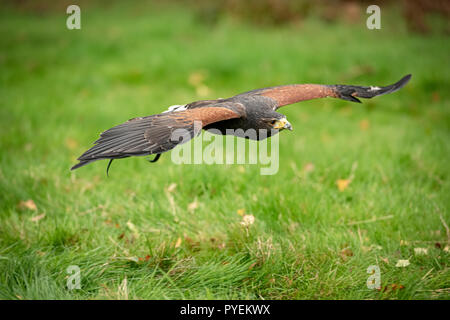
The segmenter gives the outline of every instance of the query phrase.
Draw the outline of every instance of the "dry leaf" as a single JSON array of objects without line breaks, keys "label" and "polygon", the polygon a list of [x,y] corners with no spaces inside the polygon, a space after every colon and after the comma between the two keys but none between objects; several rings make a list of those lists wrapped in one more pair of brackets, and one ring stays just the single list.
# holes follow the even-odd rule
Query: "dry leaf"
[{"label": "dry leaf", "polygon": [[45,217],[46,214],[44,213],[41,214],[36,216],[33,216],[30,220],[33,222],[37,222]]},{"label": "dry leaf", "polygon": [[188,83],[193,86],[199,86],[205,80],[206,76],[205,72],[201,70],[197,71],[195,71],[190,74],[188,78]]},{"label": "dry leaf", "polygon": [[341,192],[345,190],[349,185],[351,181],[350,179],[338,179],[336,182],[338,188]]},{"label": "dry leaf", "polygon": [[37,209],[37,207],[33,200],[30,199],[26,201],[21,201],[18,206],[21,209],[26,209],[36,211]]},{"label": "dry leaf", "polygon": [[387,264],[389,264],[389,259],[388,258],[384,258],[380,256],[381,260]]},{"label": "dry leaf", "polygon": [[400,284],[392,284],[391,286],[392,290],[399,290],[404,289],[404,286]]},{"label": "dry leaf", "polygon": [[254,268],[257,264],[257,262],[255,262],[249,266],[248,270],[250,270]]},{"label": "dry leaf", "polygon": [[401,246],[405,246],[409,245],[409,242],[405,240],[400,240],[400,244]]},{"label": "dry leaf", "polygon": [[125,277],[120,285],[119,284],[118,291],[118,297],[119,299],[128,300],[128,293],[129,295],[127,284],[127,280],[126,275]]},{"label": "dry leaf", "polygon": [[196,89],[196,94],[199,96],[204,97],[209,95],[211,91],[206,85],[200,84],[202,85],[197,86]]},{"label": "dry leaf", "polygon": [[167,189],[167,192],[171,193],[171,192],[175,191],[175,190],[177,186],[177,184],[175,183],[173,183],[169,185]]},{"label": "dry leaf", "polygon": [[303,168],[303,172],[308,173],[314,171],[315,167],[313,163],[309,163],[305,164]]},{"label": "dry leaf", "polygon": [[148,261],[150,259],[150,255],[146,255],[144,258],[140,257],[137,259],[140,261]]},{"label": "dry leaf", "polygon": [[426,248],[414,248],[415,255],[427,255],[428,253],[428,249]]},{"label": "dry leaf", "polygon": [[198,204],[199,205],[197,201],[198,200],[194,200],[194,202],[193,202],[188,205],[188,209],[189,211],[193,211],[198,208]]},{"label": "dry leaf", "polygon": [[75,140],[71,138],[67,138],[65,141],[66,146],[69,150],[73,150],[77,148],[78,146],[78,142]]},{"label": "dry leaf", "polygon": [[243,218],[242,222],[241,220],[241,225],[244,225],[242,226],[247,227],[251,225],[255,222],[255,217],[252,215],[244,215]]},{"label": "dry leaf", "polygon": [[440,97],[439,92],[435,91],[433,92],[432,93],[432,100],[433,102],[437,102],[440,101]]},{"label": "dry leaf", "polygon": [[37,250],[36,253],[40,256],[45,256],[46,254],[47,253],[39,250]]},{"label": "dry leaf", "polygon": [[364,119],[360,121],[359,125],[361,130],[365,131],[366,130],[370,127],[370,122],[366,119]]},{"label": "dry leaf", "polygon": [[134,224],[130,221],[128,221],[127,224],[128,227],[132,232],[136,239],[138,239],[140,235],[138,230]]},{"label": "dry leaf", "polygon": [[447,244],[444,248],[445,253],[446,252],[449,252],[450,250],[449,244],[448,246]]},{"label": "dry leaf", "polygon": [[[189,248],[193,249],[197,249],[200,245],[200,242],[196,241],[195,241],[188,236],[186,235],[184,235],[184,239],[186,244],[187,244]],[[210,241],[214,242],[215,241],[210,239]],[[214,239],[213,237],[212,239]]]},{"label": "dry leaf", "polygon": [[132,257],[126,257],[127,260],[132,261],[138,263],[139,261],[138,257],[130,256]]},{"label": "dry leaf", "polygon": [[403,285],[399,284],[392,284],[390,285],[386,285],[388,286],[384,287],[382,291],[385,292],[387,292],[399,290],[406,288]]},{"label": "dry leaf", "polygon": [[396,264],[396,267],[406,267],[410,265],[410,264],[409,260],[398,260]]},{"label": "dry leaf", "polygon": [[175,248],[181,247],[180,246],[182,242],[182,241],[181,237],[179,237],[176,242],[175,244]]},{"label": "dry leaf", "polygon": [[345,261],[350,257],[354,255],[351,249],[349,248],[344,248],[340,253],[341,258]]}]

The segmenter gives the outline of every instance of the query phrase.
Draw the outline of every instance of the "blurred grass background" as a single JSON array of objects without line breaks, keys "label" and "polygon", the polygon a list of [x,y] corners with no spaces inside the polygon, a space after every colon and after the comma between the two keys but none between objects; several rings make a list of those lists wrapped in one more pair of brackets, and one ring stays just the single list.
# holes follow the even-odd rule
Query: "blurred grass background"
[{"label": "blurred grass background", "polygon": [[[367,2],[320,1],[313,5],[303,1],[196,2],[80,2],[82,30],[66,29],[66,2],[24,1],[2,3],[0,18],[0,298],[5,299],[167,299],[171,298],[214,299],[446,299],[450,298],[449,246],[449,158],[450,152],[449,51],[447,10],[436,1],[416,2],[416,10],[391,2],[381,3],[382,30],[368,30],[365,23]],[[281,109],[293,125],[294,131],[280,134],[280,171],[274,176],[260,176],[260,165],[174,165],[166,154],[155,165],[138,158],[114,162],[109,179],[105,174],[106,163],[100,161],[74,172],[68,171],[79,155],[91,145],[101,131],[133,117],[159,113],[169,106],[207,98],[227,97],[256,88],[293,83],[387,85],[412,72],[412,81],[398,93],[364,101],[361,105],[330,99],[304,102]],[[366,286],[368,265],[381,267],[382,290],[369,290]],[[81,289],[70,291],[66,286],[68,265],[81,267]],[[240,224],[244,215],[254,215],[255,223],[246,228]],[[346,189],[339,191],[336,180],[352,180]],[[397,260],[409,260],[409,267],[396,267]],[[415,255],[416,248],[426,248],[426,254]],[[421,3],[436,3],[426,12]]]}]

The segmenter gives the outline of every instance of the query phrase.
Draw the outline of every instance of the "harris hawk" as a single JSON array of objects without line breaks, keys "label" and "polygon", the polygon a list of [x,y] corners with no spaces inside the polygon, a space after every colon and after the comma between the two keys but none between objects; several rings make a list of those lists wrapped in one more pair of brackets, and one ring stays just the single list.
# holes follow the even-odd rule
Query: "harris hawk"
[{"label": "harris hawk", "polygon": [[[292,130],[291,124],[287,121],[286,116],[276,111],[280,107],[302,101],[319,98],[331,97],[361,103],[358,98],[369,98],[394,92],[403,87],[410,79],[412,75],[407,75],[394,84],[382,87],[374,86],[300,84],[277,86],[254,90],[242,93],[227,99],[205,100],[197,101],[184,105],[171,106],[167,111],[159,114],[142,117],[134,118],[103,132],[93,146],[78,158],[79,162],[70,169],[73,170],[97,160],[110,159],[107,170],[113,160],[135,156],[156,155],[152,162],[157,161],[161,154],[174,148],[179,144],[186,142],[199,134],[201,130],[215,129],[222,134],[233,134],[239,136],[236,132],[242,132],[251,128],[257,132],[264,128],[268,134],[244,137],[256,140],[262,140],[284,129]],[[182,129],[188,134],[182,139],[174,139],[173,134],[178,129]]]}]

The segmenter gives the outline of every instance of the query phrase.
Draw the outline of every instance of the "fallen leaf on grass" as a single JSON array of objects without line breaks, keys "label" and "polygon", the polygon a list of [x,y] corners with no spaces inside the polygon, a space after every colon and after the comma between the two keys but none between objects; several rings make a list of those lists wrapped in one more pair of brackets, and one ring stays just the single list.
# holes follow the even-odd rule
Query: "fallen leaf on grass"
[{"label": "fallen leaf on grass", "polygon": [[399,290],[406,288],[403,285],[399,284],[392,284],[388,285],[381,290],[383,292],[387,292]]},{"label": "fallen leaf on grass", "polygon": [[75,139],[71,138],[67,138],[65,141],[66,146],[69,150],[73,150],[77,148],[78,147],[78,143]]},{"label": "fallen leaf on grass", "polygon": [[118,291],[118,298],[122,300],[128,300],[129,294],[127,283],[127,280],[126,275],[122,282],[119,286]]},{"label": "fallen leaf on grass", "polygon": [[381,246],[372,244],[370,246],[366,246],[362,245],[361,248],[364,252],[369,252],[373,250],[382,250],[383,248]]},{"label": "fallen leaf on grass", "polygon": [[350,257],[354,255],[352,250],[349,248],[343,248],[345,249],[341,250],[340,254],[341,258],[345,261]]},{"label": "fallen leaf on grass", "polygon": [[303,168],[303,172],[308,173],[314,171],[315,167],[313,163],[309,163],[305,164]]},{"label": "fallen leaf on grass", "polygon": [[[195,250],[199,248],[200,246],[200,242],[198,241],[194,241],[193,239],[186,235],[184,235],[184,240],[189,249],[195,249]],[[214,242],[213,240],[212,242]],[[210,240],[211,242],[211,239]]]},{"label": "fallen leaf on grass", "polygon": [[257,264],[257,262],[252,263],[249,267],[248,270],[252,270]]},{"label": "fallen leaf on grass", "polygon": [[345,190],[349,185],[351,181],[350,179],[338,179],[336,182],[338,188],[341,192]]},{"label": "fallen leaf on grass", "polygon": [[140,235],[138,230],[134,224],[130,221],[128,221],[127,224],[128,227],[132,232],[136,239],[138,239]]},{"label": "fallen leaf on grass", "polygon": [[193,211],[198,208],[198,204],[199,205],[197,200],[193,200],[195,201],[191,203],[188,205],[188,210],[192,212]]},{"label": "fallen leaf on grass", "polygon": [[437,102],[440,101],[440,97],[439,92],[435,91],[433,92],[432,93],[432,100],[433,102]]},{"label": "fallen leaf on grass", "polygon": [[182,241],[181,237],[179,237],[176,242],[175,244],[175,248],[181,247],[180,246],[182,242]]},{"label": "fallen leaf on grass", "polygon": [[397,267],[406,267],[410,265],[410,264],[409,260],[401,260],[401,259],[397,261],[396,266]]},{"label": "fallen leaf on grass", "polygon": [[202,70],[197,70],[199,71],[195,71],[189,74],[188,81],[189,84],[193,86],[197,86],[201,84],[202,84],[206,77],[206,72]]},{"label": "fallen leaf on grass", "polygon": [[415,255],[427,255],[428,253],[428,249],[426,248],[414,248]]},{"label": "fallen leaf on grass", "polygon": [[140,261],[148,261],[150,259],[150,255],[146,255],[144,258],[140,257],[137,259]]},{"label": "fallen leaf on grass", "polygon": [[210,88],[203,84],[202,84],[196,87],[196,94],[199,96],[204,97],[209,95],[211,91]]},{"label": "fallen leaf on grass", "polygon": [[171,193],[171,192],[175,191],[175,190],[177,186],[177,184],[175,183],[170,184],[167,188],[167,192]]},{"label": "fallen leaf on grass", "polygon": [[30,199],[28,200],[19,202],[18,207],[23,210],[24,209],[26,209],[36,211],[37,209],[37,207],[34,201]]},{"label": "fallen leaf on grass", "polygon": [[365,131],[366,130],[370,127],[370,122],[366,119],[364,119],[360,121],[359,125],[361,130]]},{"label": "fallen leaf on grass", "polygon": [[47,215],[44,213],[41,214],[36,216],[34,216],[29,219],[33,222],[37,222],[45,217]]}]

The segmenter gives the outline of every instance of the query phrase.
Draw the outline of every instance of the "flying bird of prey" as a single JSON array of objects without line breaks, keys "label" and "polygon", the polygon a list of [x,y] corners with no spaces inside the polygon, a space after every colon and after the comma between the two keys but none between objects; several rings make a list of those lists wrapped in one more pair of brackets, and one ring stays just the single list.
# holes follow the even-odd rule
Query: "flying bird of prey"
[{"label": "flying bird of prey", "polygon": [[[93,146],[78,158],[79,162],[70,169],[73,170],[97,160],[110,159],[107,172],[112,160],[136,156],[155,155],[153,162],[157,161],[162,153],[166,152],[185,142],[199,134],[201,130],[215,129],[222,134],[232,134],[239,136],[236,132],[242,132],[249,129],[253,129],[258,133],[262,129],[266,129],[267,135],[262,136],[258,134],[254,137],[245,137],[256,140],[262,140],[284,129],[292,130],[292,126],[287,120],[285,115],[277,112],[280,107],[302,101],[319,98],[331,97],[361,103],[358,98],[369,98],[394,92],[403,87],[410,79],[412,75],[407,75],[396,83],[385,87],[371,86],[336,85],[303,84],[285,85],[253,90],[226,99],[206,100],[197,101],[184,105],[173,106],[163,113],[144,117],[134,118],[103,132]],[[183,129],[189,134],[183,139],[173,139],[173,133],[178,129]]]}]

